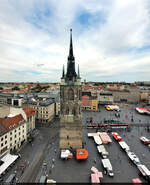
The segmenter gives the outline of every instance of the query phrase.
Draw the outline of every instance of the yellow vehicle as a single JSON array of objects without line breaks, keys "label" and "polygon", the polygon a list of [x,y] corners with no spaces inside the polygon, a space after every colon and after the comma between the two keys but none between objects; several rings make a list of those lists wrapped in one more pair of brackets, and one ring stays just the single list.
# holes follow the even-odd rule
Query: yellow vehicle
[{"label": "yellow vehicle", "polygon": [[107,111],[112,110],[113,110],[111,106],[107,105],[109,106],[105,106],[106,110],[109,110]]},{"label": "yellow vehicle", "polygon": [[47,179],[47,183],[55,183],[57,182],[52,179]]},{"label": "yellow vehicle", "polygon": [[116,111],[120,111],[119,106],[117,105],[107,105],[105,106],[106,110],[110,111],[109,110],[111,111],[116,110]]}]

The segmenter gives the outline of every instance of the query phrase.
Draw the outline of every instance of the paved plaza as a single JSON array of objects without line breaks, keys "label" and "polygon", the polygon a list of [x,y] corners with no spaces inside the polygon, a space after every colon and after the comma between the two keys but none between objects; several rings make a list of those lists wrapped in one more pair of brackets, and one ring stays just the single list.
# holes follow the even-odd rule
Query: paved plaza
[{"label": "paved plaza", "polygon": [[[14,167],[5,175],[5,179],[16,169],[19,182],[39,182],[41,175],[47,175],[49,179],[53,179],[57,182],[90,182],[91,167],[94,166],[100,171],[103,172],[103,168],[101,162],[101,157],[98,152],[96,146],[93,139],[87,137],[87,132],[95,132],[97,129],[86,129],[86,120],[91,116],[94,123],[100,123],[107,119],[117,119],[122,122],[131,124],[140,123],[149,123],[150,117],[146,115],[142,115],[138,114],[135,110],[135,105],[132,105],[128,107],[121,106],[120,118],[115,118],[115,111],[106,111],[104,107],[101,107],[100,112],[86,112],[88,111],[82,113],[83,125],[83,136],[85,147],[89,153],[88,159],[85,161],[76,161],[74,156],[74,159],[64,160],[60,159],[59,140],[59,122],[55,122],[49,127],[38,127],[35,131],[35,139],[32,145],[28,144],[21,149],[20,154],[23,156],[18,161]],[[109,153],[109,158],[112,164],[114,172],[114,177],[112,178],[105,174],[101,182],[132,182],[132,178],[140,178],[143,182],[147,182],[143,178],[139,176],[139,172],[137,168],[129,159],[127,155],[121,148],[117,142],[112,138],[111,133],[108,133],[111,138],[113,142],[107,145],[105,145],[106,149]],[[138,156],[142,164],[146,165],[149,170],[150,168],[150,163],[149,159],[150,153],[150,148],[139,141],[139,136],[145,136],[149,138],[150,133],[147,129],[147,127],[139,127],[133,126],[129,131],[122,129],[116,129],[113,131],[117,131],[125,142],[129,145],[131,150]],[[19,171],[19,167],[21,163],[27,164],[23,172]],[[132,116],[134,121],[131,121]],[[102,131],[100,128],[98,131]],[[128,116],[126,119],[126,114]]]}]

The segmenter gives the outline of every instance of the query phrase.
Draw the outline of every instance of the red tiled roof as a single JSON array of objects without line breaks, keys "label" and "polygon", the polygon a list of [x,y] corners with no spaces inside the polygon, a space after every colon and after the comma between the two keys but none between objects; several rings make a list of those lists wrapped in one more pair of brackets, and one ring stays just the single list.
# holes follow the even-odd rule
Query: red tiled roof
[{"label": "red tiled roof", "polygon": [[109,84],[109,86],[114,87],[114,84]]},{"label": "red tiled roof", "polygon": [[2,92],[11,92],[11,89],[3,89]]},{"label": "red tiled roof", "polygon": [[104,89],[104,86],[98,86],[98,89]]},{"label": "red tiled roof", "polygon": [[20,114],[17,115],[13,117],[7,118],[5,118],[1,119],[2,124],[4,125],[7,130],[11,130],[14,129],[14,128],[19,126],[20,125],[20,121],[25,121],[22,115]]},{"label": "red tiled roof", "polygon": [[130,92],[130,91],[126,89],[122,90],[116,89],[110,89],[108,88],[109,91],[116,92]]},{"label": "red tiled roof", "polygon": [[123,85],[121,84],[117,84],[117,87],[121,87]]},{"label": "red tiled roof", "polygon": [[28,117],[33,116],[35,113],[35,109],[32,107],[28,107],[23,109],[25,113],[27,116]]},{"label": "red tiled roof", "polygon": [[7,130],[3,124],[2,121],[2,119],[0,119],[0,136],[6,133],[7,131]]},{"label": "red tiled roof", "polygon": [[82,86],[83,89],[88,89],[90,87],[88,86]]}]

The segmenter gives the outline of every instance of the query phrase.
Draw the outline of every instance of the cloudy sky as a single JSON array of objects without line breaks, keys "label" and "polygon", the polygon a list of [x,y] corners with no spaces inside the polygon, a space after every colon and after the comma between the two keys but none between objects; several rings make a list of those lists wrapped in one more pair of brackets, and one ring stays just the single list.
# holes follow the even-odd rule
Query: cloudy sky
[{"label": "cloudy sky", "polygon": [[6,82],[11,81],[55,82],[59,82],[62,72],[62,66],[67,64],[67,59],[69,51],[70,28],[73,28],[73,43],[76,68],[79,63],[82,80],[85,79],[88,81],[124,81],[129,82],[150,80],[150,0],[27,0],[1,0],[0,9],[0,81]]}]

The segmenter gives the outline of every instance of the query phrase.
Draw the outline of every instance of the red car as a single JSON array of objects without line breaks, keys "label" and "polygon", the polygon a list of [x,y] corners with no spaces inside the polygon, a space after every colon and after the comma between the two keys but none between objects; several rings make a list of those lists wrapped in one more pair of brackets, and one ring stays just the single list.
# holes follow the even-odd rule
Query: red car
[{"label": "red car", "polygon": [[120,135],[116,132],[112,132],[112,136],[119,142],[123,140],[122,139]]}]

